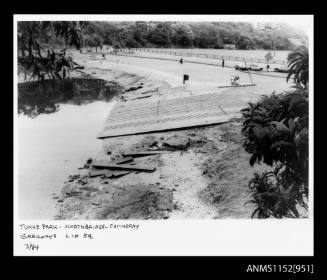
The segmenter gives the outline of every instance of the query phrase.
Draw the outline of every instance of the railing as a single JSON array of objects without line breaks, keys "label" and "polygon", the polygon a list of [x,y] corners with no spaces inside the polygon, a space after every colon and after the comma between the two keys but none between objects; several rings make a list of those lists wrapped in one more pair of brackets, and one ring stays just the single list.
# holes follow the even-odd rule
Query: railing
[{"label": "railing", "polygon": [[[128,49],[120,49],[119,52],[127,53],[136,52],[154,53],[159,54],[165,54],[177,56],[183,56],[204,58],[211,59],[227,60],[244,62],[263,63],[267,63],[267,59],[254,58],[250,58],[234,56],[228,56],[208,54],[199,53],[191,52],[185,52],[169,50],[154,49],[142,48],[132,48]],[[269,60],[269,63],[271,64],[288,65],[287,61],[283,60]]]},{"label": "railing", "polygon": [[[268,62],[264,59],[256,58],[250,58],[234,56],[205,54],[189,52],[174,51],[157,49],[139,48],[127,48],[123,49],[119,49],[107,51],[101,50],[97,52],[87,51],[87,53],[100,55],[103,54],[117,54],[121,53],[130,54],[135,54],[135,52],[153,53],[158,54],[164,54],[176,56],[205,58],[207,59],[224,60],[255,63],[261,63],[265,64]],[[269,60],[269,64],[286,65],[289,63],[284,60]]]}]

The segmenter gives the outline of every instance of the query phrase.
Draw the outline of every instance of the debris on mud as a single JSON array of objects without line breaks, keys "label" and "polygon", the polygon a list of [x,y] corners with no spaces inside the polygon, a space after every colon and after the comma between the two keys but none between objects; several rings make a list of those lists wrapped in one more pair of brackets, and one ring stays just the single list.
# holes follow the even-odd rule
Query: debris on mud
[{"label": "debris on mud", "polygon": [[134,91],[138,89],[141,89],[143,87],[141,86],[137,86],[135,87],[131,87],[126,90],[126,92]]},{"label": "debris on mud", "polygon": [[[81,171],[81,176],[71,176],[74,180],[67,182],[59,199],[64,199],[59,205],[58,219],[153,219],[200,218],[250,218],[254,206],[246,203],[250,197],[248,182],[254,173],[268,167],[264,166],[249,167],[249,156],[242,146],[241,121],[235,120],[232,122],[218,125],[174,131],[170,131],[139,135],[117,137],[104,139],[104,148],[98,159],[92,159],[87,170]],[[143,172],[131,169],[140,166],[156,167],[156,172]],[[101,168],[97,162],[105,162],[110,167],[116,160],[115,167],[123,166],[119,169]],[[123,170],[125,165],[129,166],[130,170]]]},{"label": "debris on mud", "polygon": [[189,138],[187,137],[180,137],[176,135],[174,135],[167,138],[163,141],[163,146],[165,146],[171,148],[175,150],[183,150],[183,151],[187,150],[190,145]]}]

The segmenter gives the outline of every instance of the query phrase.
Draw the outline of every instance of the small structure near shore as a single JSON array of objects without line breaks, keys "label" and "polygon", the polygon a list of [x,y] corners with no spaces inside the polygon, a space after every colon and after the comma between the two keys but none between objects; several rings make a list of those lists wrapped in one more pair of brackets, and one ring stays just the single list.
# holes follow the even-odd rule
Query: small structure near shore
[{"label": "small structure near shore", "polygon": [[122,102],[118,103],[111,111],[105,123],[104,129],[97,137],[101,139],[103,138],[146,133],[159,131],[172,130],[183,128],[201,126],[226,122],[230,119],[239,115],[239,110],[244,106],[243,102],[229,99],[225,97],[223,98],[216,94],[209,94],[195,95],[186,97],[169,99],[160,99],[160,97],[166,93],[158,93],[159,100],[152,99],[146,102],[142,101]]}]

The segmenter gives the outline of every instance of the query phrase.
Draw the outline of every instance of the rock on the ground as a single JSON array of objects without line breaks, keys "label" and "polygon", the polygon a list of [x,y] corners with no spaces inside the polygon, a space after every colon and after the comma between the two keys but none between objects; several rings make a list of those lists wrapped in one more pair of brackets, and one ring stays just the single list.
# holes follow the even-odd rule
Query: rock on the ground
[{"label": "rock on the ground", "polygon": [[176,150],[187,150],[190,145],[190,141],[188,137],[174,135],[167,138],[163,141],[163,146],[166,146],[172,148]]}]

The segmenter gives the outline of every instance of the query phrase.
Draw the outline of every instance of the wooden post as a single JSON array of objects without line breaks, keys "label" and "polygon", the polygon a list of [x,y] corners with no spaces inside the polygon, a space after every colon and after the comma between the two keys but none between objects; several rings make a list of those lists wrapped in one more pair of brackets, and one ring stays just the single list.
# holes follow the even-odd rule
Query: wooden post
[{"label": "wooden post", "polygon": [[158,88],[157,89],[158,93],[158,97],[157,112],[157,122],[160,122],[159,116],[160,102],[160,92]]}]

